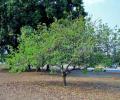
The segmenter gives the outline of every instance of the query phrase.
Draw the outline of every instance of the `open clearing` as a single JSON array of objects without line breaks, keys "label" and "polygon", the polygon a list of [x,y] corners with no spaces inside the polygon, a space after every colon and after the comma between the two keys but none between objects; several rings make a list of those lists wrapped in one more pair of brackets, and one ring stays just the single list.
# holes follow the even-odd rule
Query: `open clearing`
[{"label": "open clearing", "polygon": [[66,87],[63,86],[62,77],[60,76],[50,75],[44,74],[46,73],[34,72],[27,72],[19,74],[11,73],[9,73],[5,70],[0,70],[0,100],[120,100],[120,78],[118,77],[99,78],[95,77],[94,78],[90,77],[73,77],[71,76],[67,77],[67,80],[68,86]]}]

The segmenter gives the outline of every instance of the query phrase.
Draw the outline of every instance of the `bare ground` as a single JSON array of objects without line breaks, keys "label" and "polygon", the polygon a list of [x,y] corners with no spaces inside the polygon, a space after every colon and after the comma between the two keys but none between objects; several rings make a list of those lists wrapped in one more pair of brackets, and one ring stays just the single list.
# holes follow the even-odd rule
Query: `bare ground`
[{"label": "bare ground", "polygon": [[99,78],[77,77],[73,77],[69,76],[67,79],[68,86],[66,87],[63,86],[62,78],[61,76],[49,75],[42,73],[38,72],[29,72],[18,74],[12,73],[8,73],[8,72],[4,70],[0,70],[0,100],[120,100],[120,78],[113,77],[111,78]]}]

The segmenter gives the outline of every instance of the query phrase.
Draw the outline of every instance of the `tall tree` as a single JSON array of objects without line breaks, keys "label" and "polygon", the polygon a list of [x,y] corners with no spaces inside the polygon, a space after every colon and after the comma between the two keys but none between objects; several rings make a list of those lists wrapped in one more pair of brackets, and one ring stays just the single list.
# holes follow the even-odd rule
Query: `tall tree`
[{"label": "tall tree", "polygon": [[17,37],[18,39],[18,34],[21,34],[20,30],[22,26],[23,26],[27,25],[32,27],[36,29],[37,25],[41,23],[46,23],[47,26],[51,26],[50,25],[53,21],[54,23],[54,19],[58,19],[65,18],[74,19],[80,16],[86,17],[86,11],[85,13],[83,5],[82,0],[1,0],[0,3],[0,45],[3,49],[6,45],[12,45],[14,48],[15,50],[18,46],[18,42],[19,44]]},{"label": "tall tree", "polygon": [[7,0],[5,1],[0,1],[2,2],[0,6],[0,14],[1,18],[0,20],[1,26],[0,24],[1,31],[3,34],[1,35],[4,35],[3,31],[8,34],[8,33],[12,32],[13,33],[19,34],[20,32],[20,28],[23,26],[28,25],[33,27],[36,28],[36,26],[40,23],[47,23],[45,24],[50,25],[54,20],[54,18],[58,19],[65,18],[69,18],[67,17],[74,18],[81,16],[86,16],[86,11],[85,13],[83,5],[82,0]]}]

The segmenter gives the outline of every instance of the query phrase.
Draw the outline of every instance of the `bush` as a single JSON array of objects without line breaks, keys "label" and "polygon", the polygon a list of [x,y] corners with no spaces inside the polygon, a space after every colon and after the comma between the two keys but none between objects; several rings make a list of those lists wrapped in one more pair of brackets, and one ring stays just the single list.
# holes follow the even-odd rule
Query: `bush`
[{"label": "bush", "polygon": [[104,70],[105,66],[101,65],[97,65],[94,70],[94,72],[104,72]]}]

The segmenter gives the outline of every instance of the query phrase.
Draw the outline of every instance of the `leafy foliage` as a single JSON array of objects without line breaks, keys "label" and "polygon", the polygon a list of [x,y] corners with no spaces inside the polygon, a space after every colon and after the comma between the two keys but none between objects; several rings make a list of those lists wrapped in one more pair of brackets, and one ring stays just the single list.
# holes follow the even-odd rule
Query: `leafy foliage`
[{"label": "leafy foliage", "polygon": [[[97,65],[102,65],[105,67],[111,66],[113,62],[112,55],[113,48],[110,47],[115,45],[112,41],[111,43],[109,42],[114,40],[114,37],[109,38],[114,34],[107,26],[101,24],[101,23],[97,26],[96,26],[89,20],[84,21],[84,18],[80,17],[80,18],[73,20],[70,21],[67,19],[56,20],[49,28],[44,24],[42,25],[38,25],[37,30],[36,30],[29,26],[26,26],[20,29],[22,34],[20,40],[19,51],[16,53],[11,54],[10,58],[8,58],[8,64],[12,66],[9,68],[18,69],[14,71],[20,71],[18,70],[24,71],[28,69],[28,65],[31,65],[37,68],[43,67],[44,65],[48,64],[51,66],[57,66],[61,67],[65,64],[70,64],[73,66],[91,66],[93,67]],[[118,49],[116,49],[116,53],[120,53]],[[119,40],[114,43],[119,44]],[[106,49],[108,46],[110,51],[105,51],[109,49]],[[116,45],[116,48],[120,46]],[[117,56],[119,60],[119,56],[120,55]],[[120,61],[118,60],[117,60],[118,63]]]},{"label": "leafy foliage", "polygon": [[[5,39],[6,41],[5,45],[6,44],[12,45],[10,40],[7,39],[6,36],[9,38],[10,37],[9,34],[20,34],[20,31],[21,27],[26,26],[30,26],[34,28],[40,23],[46,23],[47,27],[48,26],[53,22],[54,22],[54,18],[59,19],[63,18],[67,18],[74,19],[80,16],[86,16],[86,12],[84,10],[82,0],[76,0],[78,1],[70,0],[7,0],[3,1],[4,0],[0,1],[0,36],[2,36],[1,39]],[[76,10],[73,10],[74,6]]]},{"label": "leafy foliage", "polygon": [[[48,30],[46,26],[39,26],[37,31],[34,30],[29,27],[29,31],[27,26],[21,29],[22,34],[20,40],[19,50],[18,53],[13,53],[12,55],[8,60],[9,65],[11,64],[13,66],[17,66],[18,68],[22,66],[25,69],[23,70],[27,69],[27,68],[29,64],[37,67],[40,66],[42,66],[46,64],[55,65],[59,65],[70,62],[75,65],[79,65],[81,63],[85,64],[85,62],[82,62],[83,56],[85,61],[93,49],[92,50],[94,42],[94,36],[86,29],[85,28],[86,26],[84,22],[83,18],[80,18],[70,22],[69,20],[61,20],[54,22]],[[40,35],[36,34],[40,31]],[[31,32],[31,34],[28,33]]]}]

